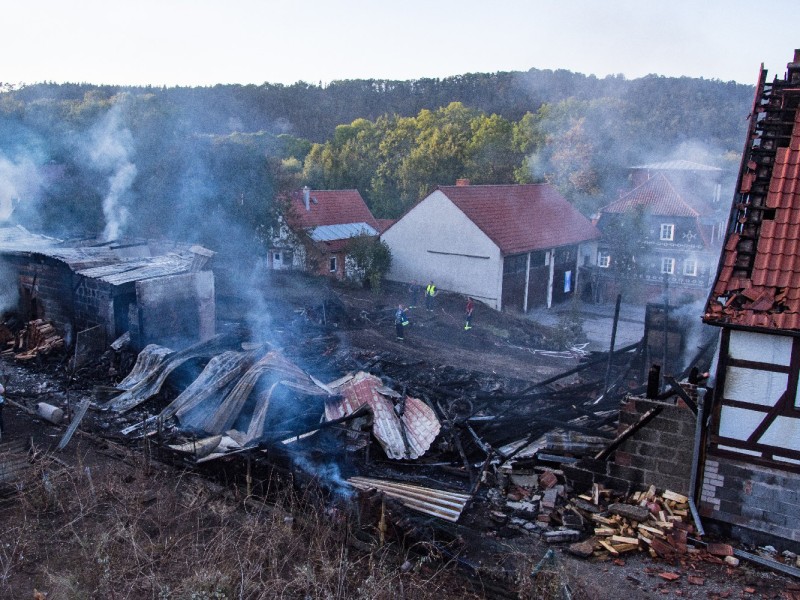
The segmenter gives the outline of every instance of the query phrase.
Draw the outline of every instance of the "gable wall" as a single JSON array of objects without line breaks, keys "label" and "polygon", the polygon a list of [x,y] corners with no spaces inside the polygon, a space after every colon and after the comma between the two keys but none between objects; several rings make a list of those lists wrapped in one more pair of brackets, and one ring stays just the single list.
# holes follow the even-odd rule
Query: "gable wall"
[{"label": "gable wall", "polygon": [[499,248],[441,192],[437,190],[427,197],[384,233],[380,238],[389,245],[392,256],[392,264],[388,279],[395,281],[407,282],[417,279],[423,286],[432,279],[438,288],[472,296],[497,310],[501,308],[502,258]]}]

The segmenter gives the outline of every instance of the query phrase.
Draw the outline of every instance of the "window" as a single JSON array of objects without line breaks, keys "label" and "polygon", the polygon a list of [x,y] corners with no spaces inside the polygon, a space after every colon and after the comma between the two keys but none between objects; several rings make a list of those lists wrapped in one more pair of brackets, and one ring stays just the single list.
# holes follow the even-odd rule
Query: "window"
[{"label": "window", "polygon": [[674,237],[674,224],[661,224],[660,229],[660,241],[673,241]]},{"label": "window", "polygon": [[332,256],[330,257],[329,268],[330,272],[336,272],[337,270],[337,260],[336,256]]},{"label": "window", "polygon": [[662,258],[661,267],[661,274],[674,274],[675,260],[674,258],[670,258],[664,257],[666,258]]},{"label": "window", "polygon": [[597,266],[603,268],[608,268],[610,265],[610,255],[608,252],[600,251],[599,250],[597,258]]},{"label": "window", "polygon": [[688,258],[683,261],[683,274],[686,276],[691,276],[693,277],[697,275],[697,263],[696,259],[692,258]]},{"label": "window", "polygon": [[280,263],[281,261],[281,253],[279,252],[275,252],[273,255],[273,261],[276,263]]}]

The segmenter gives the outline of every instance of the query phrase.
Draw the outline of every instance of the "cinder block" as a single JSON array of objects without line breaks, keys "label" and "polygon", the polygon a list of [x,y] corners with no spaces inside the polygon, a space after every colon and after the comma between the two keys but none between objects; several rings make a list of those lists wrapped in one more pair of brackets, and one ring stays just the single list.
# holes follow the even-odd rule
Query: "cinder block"
[{"label": "cinder block", "polygon": [[629,453],[621,450],[617,450],[614,455],[614,463],[621,466],[631,466],[632,455]]},{"label": "cinder block", "polygon": [[616,478],[625,479],[635,486],[644,483],[644,471],[630,467],[617,464],[611,464],[609,470],[609,475]]},{"label": "cinder block", "polygon": [[686,463],[663,460],[659,460],[657,463],[657,471],[660,473],[686,479],[688,483],[691,465]]}]

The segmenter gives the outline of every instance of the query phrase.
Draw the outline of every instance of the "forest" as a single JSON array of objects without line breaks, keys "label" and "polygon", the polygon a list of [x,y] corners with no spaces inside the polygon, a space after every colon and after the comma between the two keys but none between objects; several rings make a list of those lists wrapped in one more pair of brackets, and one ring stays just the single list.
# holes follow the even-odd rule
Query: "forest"
[{"label": "forest", "polygon": [[396,218],[437,185],[452,185],[456,178],[468,178],[475,184],[549,181],[587,215],[614,199],[626,184],[627,168],[638,164],[681,158],[727,168],[734,174],[742,148],[754,87],[716,80],[651,76],[630,80],[620,76],[598,78],[568,71],[529,70],[409,81],[357,80],[317,84],[222,85],[196,88],[114,87],[101,85],[40,83],[20,86],[0,84],[0,215],[33,230],[62,237],[168,237],[223,250],[235,240],[256,248],[264,242],[280,208],[280,192],[305,185],[318,189],[356,188],[378,218]]}]

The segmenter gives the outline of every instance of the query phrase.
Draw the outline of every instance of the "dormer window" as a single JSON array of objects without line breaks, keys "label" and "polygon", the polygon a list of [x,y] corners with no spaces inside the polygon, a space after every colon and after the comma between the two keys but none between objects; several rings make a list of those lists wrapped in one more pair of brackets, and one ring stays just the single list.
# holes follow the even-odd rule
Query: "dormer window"
[{"label": "dormer window", "polygon": [[660,224],[660,241],[673,241],[674,237],[674,224]]}]

